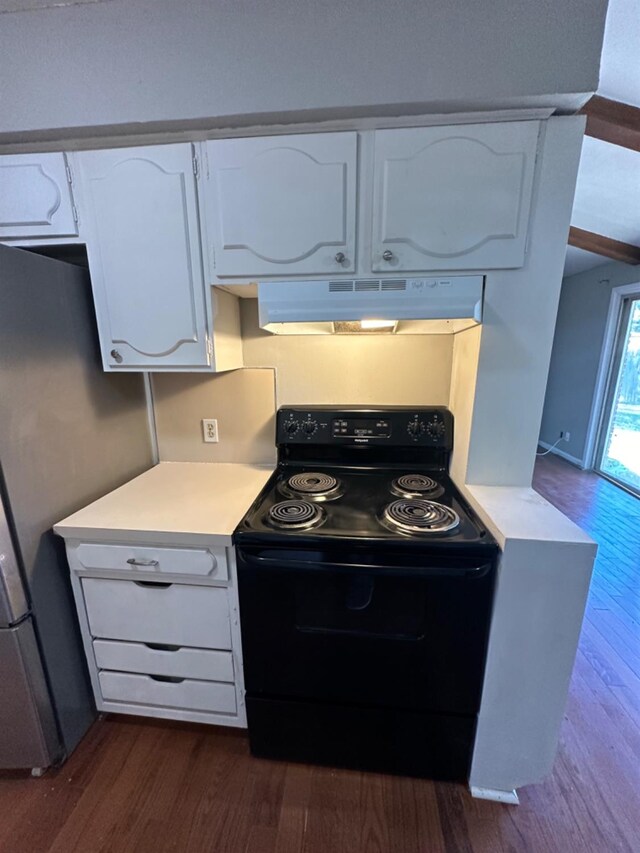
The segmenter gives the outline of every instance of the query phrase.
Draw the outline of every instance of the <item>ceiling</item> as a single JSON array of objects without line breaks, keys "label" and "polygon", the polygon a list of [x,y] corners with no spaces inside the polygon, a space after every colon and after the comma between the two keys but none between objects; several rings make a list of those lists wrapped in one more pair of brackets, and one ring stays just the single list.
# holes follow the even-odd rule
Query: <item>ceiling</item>
[{"label": "ceiling", "polygon": [[[575,227],[634,245],[640,245],[640,152],[585,136],[582,152],[571,224]],[[640,107],[640,0],[609,0],[598,91],[601,97]],[[572,275],[610,262],[607,258],[569,246],[567,250],[564,275]]]},{"label": "ceiling", "polygon": [[640,152],[635,151],[587,136],[584,138],[571,222],[573,226],[635,245],[640,245]]},{"label": "ceiling", "polygon": [[640,107],[640,60],[638,54],[640,50],[640,3],[636,0],[610,0],[608,9],[598,92],[604,97]]},{"label": "ceiling", "polygon": [[609,262],[609,259],[597,254],[595,254],[573,246],[568,246],[566,255],[564,271],[564,276],[571,276],[594,268],[600,266]]}]

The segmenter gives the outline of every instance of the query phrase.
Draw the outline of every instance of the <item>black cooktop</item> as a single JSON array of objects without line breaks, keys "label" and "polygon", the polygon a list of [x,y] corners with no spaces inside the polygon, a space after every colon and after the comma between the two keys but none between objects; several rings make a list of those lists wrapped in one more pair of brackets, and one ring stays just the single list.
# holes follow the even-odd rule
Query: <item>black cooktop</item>
[{"label": "black cooktop", "polygon": [[469,549],[491,552],[497,550],[496,543],[479,521],[445,472],[428,469],[381,466],[373,468],[281,464],[238,526],[235,535],[237,544],[310,545],[316,543],[383,544],[410,549],[446,549],[451,553]]}]

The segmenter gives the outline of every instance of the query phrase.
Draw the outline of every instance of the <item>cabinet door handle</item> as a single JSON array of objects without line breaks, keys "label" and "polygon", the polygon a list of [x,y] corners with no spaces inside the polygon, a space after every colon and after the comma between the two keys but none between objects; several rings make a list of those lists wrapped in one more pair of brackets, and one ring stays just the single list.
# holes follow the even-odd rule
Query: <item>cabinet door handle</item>
[{"label": "cabinet door handle", "polygon": [[150,588],[165,589],[171,587],[173,584],[169,582],[145,581],[139,581],[137,580],[133,582],[140,587]]},{"label": "cabinet door handle", "polygon": [[172,676],[166,676],[151,674],[149,674],[149,678],[153,679],[155,681],[167,683],[172,683],[176,684],[181,683],[186,679]]},{"label": "cabinet door handle", "polygon": [[335,259],[336,263],[341,264],[345,261],[346,258],[344,253],[342,252],[337,252],[335,256]]},{"label": "cabinet door handle", "polygon": [[389,262],[394,259],[394,254],[391,250],[387,249],[382,254],[382,259],[387,262]]},{"label": "cabinet door handle", "polygon": [[130,565],[136,566],[149,567],[156,567],[159,565],[159,561],[154,559],[145,560],[141,560],[136,558],[129,558],[126,562]]},{"label": "cabinet door handle", "polygon": [[120,363],[123,361],[123,357],[121,353],[116,349],[115,348],[111,350],[110,354],[113,359],[118,363]]},{"label": "cabinet door handle", "polygon": [[172,653],[180,650],[181,646],[157,643],[144,643],[145,646],[151,650],[156,651],[168,652]]}]

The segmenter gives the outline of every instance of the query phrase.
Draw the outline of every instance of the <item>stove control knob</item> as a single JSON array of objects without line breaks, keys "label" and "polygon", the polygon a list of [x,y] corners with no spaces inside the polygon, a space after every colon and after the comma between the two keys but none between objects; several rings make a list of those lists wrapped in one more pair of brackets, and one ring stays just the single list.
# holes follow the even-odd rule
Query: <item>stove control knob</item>
[{"label": "stove control knob", "polygon": [[303,427],[304,431],[308,436],[313,435],[316,431],[318,427],[318,423],[314,420],[311,420],[304,422]]},{"label": "stove control knob", "polygon": [[287,421],[284,425],[285,432],[290,436],[292,436],[298,431],[299,427],[299,423],[294,420],[290,420],[292,421]]},{"label": "stove control knob", "polygon": [[426,429],[428,435],[432,440],[436,441],[440,439],[444,436],[446,430],[444,422],[435,420],[427,424]]},{"label": "stove control knob", "polygon": [[425,423],[416,419],[409,422],[407,426],[407,431],[414,440],[418,440],[425,430]]}]

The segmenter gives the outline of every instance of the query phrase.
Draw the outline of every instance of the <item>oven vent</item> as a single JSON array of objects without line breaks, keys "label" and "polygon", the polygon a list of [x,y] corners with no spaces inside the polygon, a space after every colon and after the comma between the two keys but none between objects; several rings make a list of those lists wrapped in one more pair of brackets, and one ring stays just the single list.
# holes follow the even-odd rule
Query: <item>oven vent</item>
[{"label": "oven vent", "polygon": [[407,291],[407,281],[403,279],[375,280],[368,280],[350,280],[346,281],[338,280],[329,282],[329,293],[352,293],[392,292]]},{"label": "oven vent", "polygon": [[259,322],[261,327],[277,334],[333,334],[337,323],[361,323],[364,319],[369,329],[382,321],[397,322],[396,332],[400,334],[416,334],[425,331],[421,321],[434,320],[438,324],[431,324],[426,331],[449,334],[481,322],[483,287],[483,276],[413,277],[363,277],[339,278],[335,277],[322,280],[297,280],[258,282]]}]

